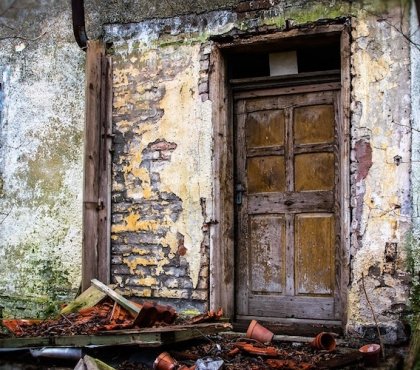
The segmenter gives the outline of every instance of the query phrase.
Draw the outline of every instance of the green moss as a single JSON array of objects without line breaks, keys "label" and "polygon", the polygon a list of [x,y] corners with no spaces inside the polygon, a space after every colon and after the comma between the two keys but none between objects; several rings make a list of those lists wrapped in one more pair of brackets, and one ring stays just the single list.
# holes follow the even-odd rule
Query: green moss
[{"label": "green moss", "polygon": [[[60,304],[74,294],[72,287],[73,283],[69,272],[64,265],[61,259],[61,252],[59,247],[62,243],[68,231],[66,227],[58,231],[51,230],[50,236],[38,235],[35,231],[29,234],[26,241],[14,246],[8,245],[4,247],[5,251],[3,263],[9,266],[16,266],[13,277],[12,287],[7,290],[0,291],[0,295],[3,294],[1,301],[6,316],[21,317],[47,317],[56,313]],[[8,293],[8,290],[19,292],[19,296]],[[8,274],[1,279],[9,279]]]},{"label": "green moss", "polygon": [[407,265],[407,269],[410,273],[412,277],[412,281],[410,299],[410,304],[413,315],[412,322],[413,320],[412,326],[415,327],[418,320],[420,320],[420,241],[411,231],[406,238],[405,248],[407,257],[406,260]]},{"label": "green moss", "polygon": [[332,6],[328,3],[319,2],[309,7],[300,9],[298,8],[290,8],[285,13],[284,19],[290,19],[294,20],[297,24],[303,24],[316,21],[322,19],[333,19],[338,17],[345,16],[351,14],[351,5],[345,2],[343,3],[334,3]]},{"label": "green moss", "polygon": [[2,308],[1,317],[4,318],[19,318],[42,319],[56,316],[59,309],[60,302],[55,302],[48,297],[22,296],[8,295],[0,296]]}]

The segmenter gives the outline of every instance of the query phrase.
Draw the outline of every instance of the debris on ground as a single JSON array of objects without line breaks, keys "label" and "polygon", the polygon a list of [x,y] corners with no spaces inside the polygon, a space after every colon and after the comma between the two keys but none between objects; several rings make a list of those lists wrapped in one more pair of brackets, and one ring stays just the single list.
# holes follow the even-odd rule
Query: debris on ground
[{"label": "debris on ground", "polygon": [[[2,320],[3,324],[15,339],[14,344],[16,348],[10,348],[9,354],[21,347],[29,347],[27,354],[37,361],[57,359],[73,364],[65,369],[84,370],[143,370],[147,369],[164,370],[237,370],[278,369],[301,370],[324,369],[364,369],[365,365],[376,366],[380,362],[378,345],[372,343],[359,349],[341,346],[336,343],[336,334],[326,332],[322,332],[313,338],[300,343],[279,341],[273,333],[255,320],[251,321],[245,336],[237,334],[219,334],[231,328],[229,323],[213,324],[223,320],[223,310],[212,310],[188,319],[179,317],[173,307],[149,302],[136,303],[128,300],[116,292],[112,286],[107,286],[94,279],[92,287],[63,309],[57,318],[46,320]],[[86,350],[91,344],[114,349],[103,355],[92,357],[86,354]],[[118,356],[108,357],[109,353],[120,353],[123,349],[131,348],[132,354],[140,354],[141,360]],[[31,338],[47,340],[48,344],[45,348],[26,345]],[[61,339],[67,341],[68,348],[58,347]],[[7,340],[0,338],[3,348]],[[90,338],[85,343],[79,338]],[[26,341],[21,345],[15,345],[20,341]],[[68,338],[77,338],[77,342]],[[7,347],[2,351],[7,354]],[[115,335],[114,341],[109,339]]]},{"label": "debris on ground", "polygon": [[[84,299],[77,300],[80,304],[71,304],[71,309],[67,310],[64,308],[61,312],[59,317],[55,319],[42,320],[23,320],[13,319],[9,320],[5,319],[2,322],[5,327],[17,337],[46,337],[55,336],[86,335],[93,334],[97,332],[130,329],[137,327],[151,327],[155,325],[165,325],[172,324],[177,317],[177,313],[173,307],[160,305],[149,302],[145,302],[141,304],[129,301],[108,287],[100,283],[102,288],[107,287],[105,294],[97,294],[93,292],[97,289],[91,289],[88,296],[91,304],[93,298],[94,305],[86,304],[86,293]],[[95,281],[97,285],[100,282]],[[65,314],[62,312],[71,312]],[[75,307],[79,307],[76,311]]]}]

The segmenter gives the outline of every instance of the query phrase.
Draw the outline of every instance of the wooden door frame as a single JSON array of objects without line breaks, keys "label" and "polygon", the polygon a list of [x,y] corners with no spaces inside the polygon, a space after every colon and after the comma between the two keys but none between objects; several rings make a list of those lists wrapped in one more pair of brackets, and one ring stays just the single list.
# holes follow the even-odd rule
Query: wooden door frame
[{"label": "wooden door frame", "polygon": [[233,41],[228,37],[225,42],[222,38],[213,43],[210,59],[210,97],[213,107],[212,117],[213,125],[213,147],[214,151],[213,174],[213,223],[210,234],[210,307],[214,309],[222,307],[227,317],[234,318],[235,312],[235,266],[234,239],[235,235],[234,222],[234,182],[233,123],[232,94],[227,75],[227,62],[226,51],[233,52],[249,47],[260,46],[268,47],[282,43],[287,44],[289,40],[299,37],[330,35],[335,34],[340,37],[341,71],[341,93],[339,99],[339,119],[342,123],[341,127],[340,164],[341,220],[342,224],[341,231],[341,275],[340,288],[343,317],[342,324],[344,328],[347,321],[347,288],[349,283],[350,267],[350,164],[349,156],[350,150],[350,26],[346,24],[332,24],[303,29],[297,29],[265,35],[256,35],[251,37]]}]

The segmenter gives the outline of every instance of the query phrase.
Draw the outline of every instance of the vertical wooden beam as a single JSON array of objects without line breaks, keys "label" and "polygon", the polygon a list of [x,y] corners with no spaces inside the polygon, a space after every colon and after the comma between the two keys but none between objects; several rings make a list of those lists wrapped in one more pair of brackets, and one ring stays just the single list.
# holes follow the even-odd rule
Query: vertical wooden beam
[{"label": "vertical wooden beam", "polygon": [[341,215],[341,254],[340,258],[341,278],[340,295],[341,293],[342,317],[342,324],[344,329],[347,323],[347,299],[348,287],[350,279],[350,221],[351,217],[350,212],[350,129],[351,74],[350,72],[351,64],[351,53],[350,24],[343,29],[340,42],[341,48],[340,52],[341,56],[341,93],[339,96],[339,113],[340,117],[339,134],[341,138],[340,153],[341,162],[340,169]]},{"label": "vertical wooden beam", "polygon": [[98,202],[99,206],[98,213],[98,261],[97,259],[98,270],[97,279],[107,284],[110,282],[110,229],[111,207],[111,165],[112,127],[112,62],[111,57],[103,56],[101,62],[102,62],[101,93],[101,120],[99,163],[99,168],[98,173],[99,177]]},{"label": "vertical wooden beam", "polygon": [[110,164],[109,155],[109,131],[112,105],[110,101],[111,90],[110,64],[105,55],[105,48],[103,42],[96,40],[88,41],[86,65],[86,108],[84,170],[83,219],[82,285],[82,290],[88,289],[91,278],[97,278],[106,283],[109,283],[109,225],[109,180],[109,168]]},{"label": "vertical wooden beam", "polygon": [[213,217],[214,222],[210,230],[211,243],[210,252],[210,307],[214,309],[222,307],[226,316],[233,318],[234,314],[234,245],[233,164],[233,135],[231,121],[231,105],[226,75],[226,62],[218,47],[214,45],[210,58],[211,67],[210,74],[210,98],[213,108],[212,120],[213,124],[213,148],[214,152],[213,167],[213,208],[214,212]]}]

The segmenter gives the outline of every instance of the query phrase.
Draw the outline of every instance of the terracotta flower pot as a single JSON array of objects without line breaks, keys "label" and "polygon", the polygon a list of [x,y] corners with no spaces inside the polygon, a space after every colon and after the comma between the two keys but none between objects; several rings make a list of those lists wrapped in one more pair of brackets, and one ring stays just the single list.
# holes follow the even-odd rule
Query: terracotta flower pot
[{"label": "terracotta flower pot", "polygon": [[252,320],[248,328],[246,335],[247,338],[251,338],[263,343],[271,342],[273,338],[274,334],[269,330],[263,326],[259,324],[256,320]]},{"label": "terracotta flower pot", "polygon": [[154,362],[153,367],[153,369],[158,370],[174,370],[178,364],[177,364],[176,360],[172,358],[170,354],[166,352],[163,352],[158,356]]},{"label": "terracotta flower pot", "polygon": [[325,332],[321,332],[313,339],[311,343],[310,343],[312,347],[317,349],[330,351],[334,350],[336,346],[336,342],[334,337],[329,333]]},{"label": "terracotta flower pot", "polygon": [[369,345],[362,346],[359,350],[363,357],[365,365],[368,366],[373,367],[377,366],[379,362],[381,346],[378,344],[367,344]]}]

